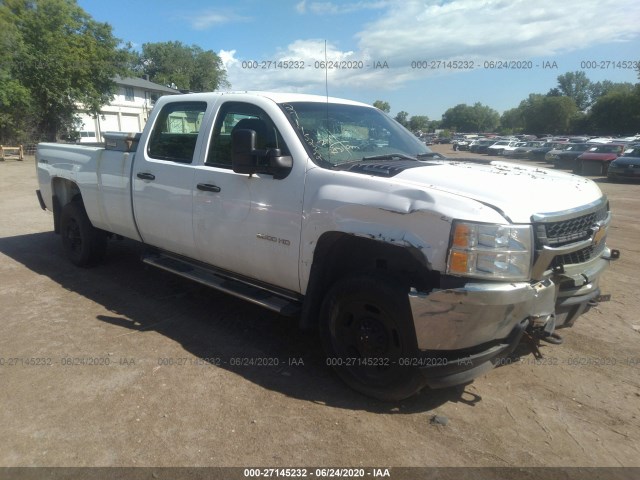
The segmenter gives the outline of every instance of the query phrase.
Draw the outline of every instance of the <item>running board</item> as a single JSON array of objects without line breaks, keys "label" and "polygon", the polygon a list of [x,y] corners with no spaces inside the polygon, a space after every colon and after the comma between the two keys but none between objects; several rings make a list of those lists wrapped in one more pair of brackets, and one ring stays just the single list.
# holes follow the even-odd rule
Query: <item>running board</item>
[{"label": "running board", "polygon": [[144,254],[141,260],[145,263],[226,293],[245,300],[273,311],[284,316],[292,317],[300,313],[300,303],[294,300],[285,298],[265,289],[245,283],[239,280],[229,278],[211,269],[192,263],[187,260],[160,253]]}]

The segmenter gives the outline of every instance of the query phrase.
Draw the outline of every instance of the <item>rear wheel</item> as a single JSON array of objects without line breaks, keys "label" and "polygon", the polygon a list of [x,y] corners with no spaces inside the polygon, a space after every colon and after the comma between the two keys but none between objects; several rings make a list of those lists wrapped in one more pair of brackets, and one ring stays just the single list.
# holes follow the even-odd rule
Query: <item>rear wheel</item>
[{"label": "rear wheel", "polygon": [[354,276],[340,280],[333,285],[323,302],[320,319],[320,331],[328,363],[350,387],[368,396],[387,401],[398,401],[414,395],[425,385],[424,378],[416,367],[406,366],[404,360],[414,358],[417,352],[417,343],[406,291],[392,284],[388,280],[370,276]]},{"label": "rear wheel", "polygon": [[81,201],[73,201],[66,204],[62,209],[60,223],[60,231],[62,238],[63,248],[67,256],[72,263],[78,266],[84,267],[94,265],[103,259],[106,252],[107,241],[106,232],[95,228],[91,223]]}]

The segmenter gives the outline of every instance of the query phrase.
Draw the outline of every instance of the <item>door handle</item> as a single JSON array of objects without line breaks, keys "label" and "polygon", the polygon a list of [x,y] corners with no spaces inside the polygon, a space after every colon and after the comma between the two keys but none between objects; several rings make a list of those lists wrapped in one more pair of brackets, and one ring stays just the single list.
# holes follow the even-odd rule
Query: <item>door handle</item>
[{"label": "door handle", "polygon": [[151,174],[152,173],[141,172],[136,174],[139,179],[148,180],[155,180],[155,175]]},{"label": "door handle", "polygon": [[216,193],[221,191],[221,188],[215,185],[203,183],[199,183],[198,185],[197,183],[197,189],[202,191],[215,192],[217,192]]}]

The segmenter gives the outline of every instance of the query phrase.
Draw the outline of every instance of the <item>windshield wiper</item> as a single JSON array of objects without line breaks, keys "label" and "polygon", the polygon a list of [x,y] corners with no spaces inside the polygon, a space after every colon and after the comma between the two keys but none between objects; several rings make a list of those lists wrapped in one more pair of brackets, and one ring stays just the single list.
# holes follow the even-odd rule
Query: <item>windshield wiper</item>
[{"label": "windshield wiper", "polygon": [[402,153],[392,153],[390,154],[386,154],[364,157],[363,157],[361,161],[374,160],[390,160],[399,159],[412,160],[416,160],[416,157],[407,155]]}]

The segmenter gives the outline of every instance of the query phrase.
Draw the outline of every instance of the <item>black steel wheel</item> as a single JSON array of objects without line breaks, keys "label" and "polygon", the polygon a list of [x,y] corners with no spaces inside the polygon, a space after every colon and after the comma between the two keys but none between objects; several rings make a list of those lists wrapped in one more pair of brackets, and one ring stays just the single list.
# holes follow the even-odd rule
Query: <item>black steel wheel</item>
[{"label": "black steel wheel", "polygon": [[67,256],[72,263],[78,266],[85,267],[93,265],[97,263],[103,259],[106,252],[107,240],[105,231],[94,228],[89,219],[81,201],[73,201],[66,204],[62,209],[60,223],[60,231],[62,238],[63,248]]},{"label": "black steel wheel", "polygon": [[407,293],[387,280],[374,276],[357,276],[343,279],[335,283],[326,296],[322,306],[320,320],[320,331],[328,363],[350,387],[366,395],[385,401],[398,401],[414,395],[425,385],[424,379],[417,368],[409,365],[417,352],[417,345]]}]

